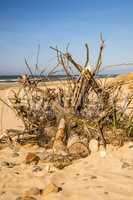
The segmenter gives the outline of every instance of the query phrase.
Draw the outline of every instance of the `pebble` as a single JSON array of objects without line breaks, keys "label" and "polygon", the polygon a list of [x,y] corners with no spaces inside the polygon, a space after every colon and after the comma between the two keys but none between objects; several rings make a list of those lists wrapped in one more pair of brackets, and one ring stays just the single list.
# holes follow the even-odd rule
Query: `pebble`
[{"label": "pebble", "polygon": [[24,192],[24,196],[36,195],[40,195],[42,192],[42,190],[36,187],[33,187],[28,190]]},{"label": "pebble", "polygon": [[70,124],[70,128],[74,128],[77,127],[77,123],[78,122],[74,121]]},{"label": "pebble", "polygon": [[92,175],[91,178],[92,179],[97,179],[97,176]]},{"label": "pebble", "polygon": [[133,148],[133,142],[129,142],[128,144],[128,148]]},{"label": "pebble", "polygon": [[20,196],[15,199],[17,200],[38,200],[34,197],[30,196],[21,196],[23,197]]},{"label": "pebble", "polygon": [[19,155],[19,153],[15,152],[13,152],[12,157],[18,157]]},{"label": "pebble", "polygon": [[62,189],[62,188],[55,185],[55,184],[52,183],[48,185],[43,191],[43,196],[46,196],[51,193],[57,193],[63,190]]},{"label": "pebble", "polygon": [[33,166],[32,170],[33,172],[37,172],[42,171],[42,168],[39,166],[35,166],[37,165]]},{"label": "pebble", "polygon": [[39,160],[40,160],[39,156],[38,156],[34,153],[29,152],[26,157],[25,159],[25,163],[28,164],[29,164],[33,163],[38,164]]},{"label": "pebble", "polygon": [[69,152],[71,155],[75,155],[79,156],[84,157],[88,156],[89,153],[88,148],[83,144],[78,142],[69,147]]},{"label": "pebble", "polygon": [[38,200],[34,197],[30,196],[20,196],[15,199],[17,200]]},{"label": "pebble", "polygon": [[4,167],[13,168],[16,164],[11,162],[3,161],[2,163],[1,161],[1,166]]}]

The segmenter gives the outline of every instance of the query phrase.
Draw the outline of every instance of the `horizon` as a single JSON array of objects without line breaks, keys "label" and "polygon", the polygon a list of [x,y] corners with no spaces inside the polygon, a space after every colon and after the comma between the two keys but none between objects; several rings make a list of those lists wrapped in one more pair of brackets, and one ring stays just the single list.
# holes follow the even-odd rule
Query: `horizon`
[{"label": "horizon", "polygon": [[[103,1],[93,0],[78,0],[74,1],[68,0],[60,0],[56,1],[52,0],[33,0],[25,1],[27,0],[19,1],[16,0],[12,1],[6,0],[4,1],[0,0],[1,5],[0,10],[0,75],[5,74],[11,75],[14,74],[26,73],[26,67],[23,59],[26,57],[30,66],[35,66],[36,62],[36,57],[38,45],[40,44],[39,64],[40,68],[46,67],[48,70],[56,64],[56,55],[48,46],[58,46],[62,51],[70,42],[70,52],[74,57],[77,62],[84,63],[85,55],[85,49],[84,44],[87,42],[89,46],[90,50],[91,65],[95,65],[96,60],[99,48],[99,36],[102,31],[105,42],[105,47],[103,55],[103,66],[122,63],[133,62],[133,29],[132,25],[133,17],[133,2],[129,0],[126,1],[122,0]],[[133,66],[127,66],[125,67],[115,67],[111,69],[110,73],[123,73],[133,71]]]}]

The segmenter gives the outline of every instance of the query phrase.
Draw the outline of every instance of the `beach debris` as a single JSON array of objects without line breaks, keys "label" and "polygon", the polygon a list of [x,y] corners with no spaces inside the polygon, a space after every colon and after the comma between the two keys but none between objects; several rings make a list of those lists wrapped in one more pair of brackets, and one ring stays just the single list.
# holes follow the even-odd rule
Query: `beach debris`
[{"label": "beach debris", "polygon": [[48,173],[52,173],[58,170],[57,169],[53,164],[54,163],[48,163],[47,165],[46,163],[45,169]]},{"label": "beach debris", "polygon": [[91,179],[97,179],[97,176],[93,175],[92,174]]},{"label": "beach debris", "polygon": [[[104,41],[101,33],[100,38],[100,45],[98,57],[95,66],[91,66],[89,58],[89,49],[88,44],[85,44],[86,56],[85,63],[84,65],[77,63],[71,54],[69,53],[68,48],[63,52],[57,48],[49,47],[56,53],[57,59],[57,64],[51,71],[46,74],[40,73],[41,74],[33,73],[26,59],[24,60],[29,73],[20,76],[19,81],[20,86],[17,91],[14,90],[10,93],[9,98],[10,103],[5,103],[8,107],[14,111],[18,117],[23,123],[23,130],[19,130],[9,129],[0,136],[0,144],[10,145],[12,149],[17,142],[21,145],[32,144],[49,151],[49,153],[45,152],[41,157],[33,153],[29,153],[25,159],[26,164],[34,163],[37,164],[40,160],[46,163],[52,163],[55,168],[61,169],[68,165],[72,164],[73,160],[88,156],[90,152],[95,154],[99,149],[99,145],[102,144],[104,148],[100,153],[101,157],[106,157],[106,145],[111,144],[118,147],[122,146],[125,142],[133,140],[133,114],[131,104],[133,99],[133,95],[131,94],[123,96],[121,91],[124,83],[124,81],[119,81],[119,76],[116,84],[106,84],[106,78],[104,82],[97,76],[100,71],[102,64],[102,58],[104,46]],[[49,82],[51,76],[55,77],[54,73],[58,67],[62,68],[65,76],[66,80],[60,81],[60,85],[50,87]],[[54,168],[48,167],[47,171],[54,171]],[[73,71],[77,71],[77,75],[74,75]],[[119,99],[123,103],[119,104]],[[0,100],[4,103],[5,102],[1,98]]]},{"label": "beach debris", "polygon": [[2,167],[6,167],[11,168],[15,167],[17,165],[15,163],[6,161],[2,161],[1,164]]},{"label": "beach debris", "polygon": [[42,167],[38,166],[39,165],[34,165],[32,169],[33,172],[39,172],[43,170]]},{"label": "beach debris", "polygon": [[38,156],[34,153],[29,152],[26,157],[25,160],[26,165],[27,164],[32,164],[30,163],[34,164],[32,163],[37,164],[38,164],[39,160],[40,160],[39,156]]},{"label": "beach debris", "polygon": [[61,189],[63,188],[59,187],[53,183],[49,183],[51,184],[47,185],[45,189],[44,189],[42,194],[44,197],[50,194],[51,193],[57,193],[63,190]]},{"label": "beach debris", "polygon": [[58,129],[54,126],[48,126],[50,127],[46,127],[45,130],[46,133],[48,137],[52,139],[54,137],[55,137],[57,130]]},{"label": "beach debris", "polygon": [[133,164],[128,162],[124,161],[121,166],[122,170],[123,169],[127,168],[131,170],[132,168],[133,170]]},{"label": "beach debris", "polygon": [[29,190],[25,191],[23,195],[26,196],[31,196],[34,195],[32,196],[37,195],[43,194],[42,193],[43,190],[38,188],[39,187],[31,187]]},{"label": "beach debris", "polygon": [[96,153],[97,152],[99,148],[99,144],[97,140],[95,139],[91,139],[89,142],[89,149],[91,152],[92,153]]},{"label": "beach debris", "polygon": [[83,144],[78,142],[77,142],[73,144],[69,147],[69,153],[74,156],[77,156],[84,157],[88,156],[89,152],[88,148]]},{"label": "beach debris", "polygon": [[13,152],[12,157],[18,157],[19,155],[19,153],[15,152]]},{"label": "beach debris", "polygon": [[133,148],[133,142],[129,142],[128,144],[128,148]]},{"label": "beach debris", "polygon": [[72,164],[72,162],[74,159],[75,158],[76,160],[77,156],[73,157],[67,155],[63,156],[65,155],[58,156],[60,155],[54,155],[53,166],[58,169],[63,169],[63,168],[68,166]]},{"label": "beach debris", "polygon": [[31,196],[20,196],[15,199],[17,200],[37,200],[35,197]]},{"label": "beach debris", "polygon": [[59,123],[57,132],[55,138],[53,145],[53,152],[56,154],[60,154],[65,155],[67,154],[66,150],[65,139],[66,135],[65,134],[65,125],[66,127],[65,123],[66,123],[64,118],[62,118]]},{"label": "beach debris", "polygon": [[107,153],[106,154],[106,150],[100,150],[100,156],[101,158],[105,158]]}]

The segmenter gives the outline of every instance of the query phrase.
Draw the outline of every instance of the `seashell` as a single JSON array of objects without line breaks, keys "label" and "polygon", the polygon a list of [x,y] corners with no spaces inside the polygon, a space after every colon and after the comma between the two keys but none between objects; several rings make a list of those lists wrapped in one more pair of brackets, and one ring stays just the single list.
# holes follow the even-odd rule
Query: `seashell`
[{"label": "seashell", "polygon": [[105,150],[101,150],[100,152],[100,156],[101,158],[105,158],[106,156],[106,151]]},{"label": "seashell", "polygon": [[91,152],[92,153],[96,153],[98,150],[98,145],[99,147],[98,142],[96,139],[91,139],[89,143],[89,148]]},{"label": "seashell", "polygon": [[99,148],[100,150],[100,156],[101,158],[105,158],[107,153],[105,148],[102,144]]}]

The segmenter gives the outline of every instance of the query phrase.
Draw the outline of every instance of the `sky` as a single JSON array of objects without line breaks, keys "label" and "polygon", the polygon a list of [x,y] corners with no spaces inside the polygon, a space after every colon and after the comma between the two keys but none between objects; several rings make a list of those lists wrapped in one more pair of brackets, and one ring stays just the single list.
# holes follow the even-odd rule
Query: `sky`
[{"label": "sky", "polygon": [[[103,66],[120,63],[133,62],[133,0],[0,0],[0,75],[5,74],[17,74],[26,72],[26,68],[24,58],[26,57],[31,68],[35,67],[38,44],[40,44],[39,64],[40,68],[46,67],[48,70],[56,64],[56,57],[55,52],[48,47],[53,46],[57,46],[63,51],[69,42],[70,43],[69,50],[74,57],[76,61],[82,64],[85,62],[85,49],[84,44],[88,43],[90,51],[90,64],[95,65],[99,47],[99,36],[101,31],[105,42],[105,47],[103,55]],[[122,67],[110,69],[112,73],[133,71],[133,66],[129,67]]]}]

